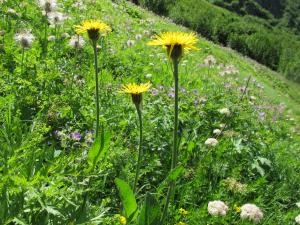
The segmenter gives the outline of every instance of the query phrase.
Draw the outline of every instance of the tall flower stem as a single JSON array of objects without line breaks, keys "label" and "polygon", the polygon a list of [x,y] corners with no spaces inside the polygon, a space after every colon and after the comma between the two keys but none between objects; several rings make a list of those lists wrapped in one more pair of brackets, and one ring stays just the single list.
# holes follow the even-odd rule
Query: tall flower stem
[{"label": "tall flower stem", "polygon": [[133,187],[133,190],[135,193],[136,189],[137,183],[139,175],[141,160],[143,154],[142,147],[142,131],[143,127],[142,118],[142,113],[141,109],[140,104],[135,104],[138,116],[139,122],[139,146],[138,155],[138,159],[136,167],[136,172],[135,179]]},{"label": "tall flower stem", "polygon": [[22,50],[22,54],[21,63],[21,76],[23,74],[24,62],[25,49],[23,46]]},{"label": "tall flower stem", "polygon": [[[172,157],[171,166],[171,171],[175,168],[177,164],[178,152],[178,110],[178,68],[179,60],[177,59],[173,59],[173,69],[174,67],[173,73],[174,79],[175,93],[175,97],[174,102],[175,100],[174,109],[174,122],[173,141]],[[161,223],[164,224],[164,221],[167,216],[168,212],[168,207],[172,196],[175,189],[175,181],[171,181],[170,185],[169,186],[166,201],[161,219]]]},{"label": "tall flower stem", "polygon": [[98,137],[99,131],[99,113],[100,109],[99,104],[99,85],[98,70],[98,66],[97,49],[97,44],[96,40],[94,40],[92,41],[94,52],[94,64],[95,74],[96,92],[96,98],[95,96],[96,104],[96,137]]}]

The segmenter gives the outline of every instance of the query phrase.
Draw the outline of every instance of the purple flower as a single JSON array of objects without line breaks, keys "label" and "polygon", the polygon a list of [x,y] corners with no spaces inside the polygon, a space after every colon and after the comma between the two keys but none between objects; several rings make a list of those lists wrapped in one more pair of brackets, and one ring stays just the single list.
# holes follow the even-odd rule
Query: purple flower
[{"label": "purple flower", "polygon": [[80,141],[81,140],[81,136],[80,133],[76,132],[72,132],[74,133],[71,133],[71,137],[73,141]]},{"label": "purple flower", "polygon": [[198,90],[194,89],[193,88],[193,93],[196,94],[198,94]]},{"label": "purple flower", "polygon": [[199,100],[196,99],[194,102],[194,105],[197,106],[199,105]]},{"label": "purple flower", "polygon": [[259,119],[261,120],[265,120],[266,116],[267,115],[263,112],[259,112]]},{"label": "purple flower", "polygon": [[224,85],[225,88],[230,88],[231,86],[231,84],[229,83],[227,83],[225,84]]},{"label": "purple flower", "polygon": [[186,89],[184,88],[179,89],[182,91],[180,92],[184,92],[182,93],[186,92]]},{"label": "purple flower", "polygon": [[164,89],[164,86],[160,85],[157,85],[158,89]]},{"label": "purple flower", "polygon": [[169,91],[171,92],[168,92],[168,95],[173,98],[175,97],[175,93],[173,91]]},{"label": "purple flower", "polygon": [[155,88],[150,88],[149,91],[153,96],[154,94],[154,96],[158,94],[160,92]]}]

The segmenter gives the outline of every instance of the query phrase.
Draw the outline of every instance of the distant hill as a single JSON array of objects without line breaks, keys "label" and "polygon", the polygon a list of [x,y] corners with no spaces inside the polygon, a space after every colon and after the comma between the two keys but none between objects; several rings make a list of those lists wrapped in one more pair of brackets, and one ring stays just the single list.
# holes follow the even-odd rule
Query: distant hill
[{"label": "distant hill", "polygon": [[272,69],[282,73],[289,79],[300,83],[300,37],[299,32],[300,16],[300,1],[284,0],[274,0],[270,5],[270,1],[256,0],[156,0],[139,0],[137,3],[159,14],[170,18],[175,22],[191,28],[205,37],[219,44],[230,47]]},{"label": "distant hill", "polygon": [[300,32],[300,0],[271,0],[273,1],[267,0],[207,0],[216,5],[236,13],[243,16],[246,15],[250,15],[265,19],[272,24],[277,26],[290,28],[292,31],[299,34]]}]

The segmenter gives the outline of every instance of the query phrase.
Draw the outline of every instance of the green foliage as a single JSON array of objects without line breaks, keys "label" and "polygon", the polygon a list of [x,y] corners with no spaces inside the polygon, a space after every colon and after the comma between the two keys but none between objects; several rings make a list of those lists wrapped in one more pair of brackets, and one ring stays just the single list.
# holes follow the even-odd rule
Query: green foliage
[{"label": "green foliage", "polygon": [[118,188],[120,196],[124,209],[126,217],[129,218],[129,221],[135,218],[136,216],[135,217],[137,210],[137,205],[135,197],[133,192],[129,185],[124,181],[118,178],[116,178],[115,181],[115,183]]}]

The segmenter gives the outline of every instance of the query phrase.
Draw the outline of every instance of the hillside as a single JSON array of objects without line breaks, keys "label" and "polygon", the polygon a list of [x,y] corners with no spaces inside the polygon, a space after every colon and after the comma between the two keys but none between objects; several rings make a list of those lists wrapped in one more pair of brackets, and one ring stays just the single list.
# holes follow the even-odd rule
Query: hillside
[{"label": "hillside", "polygon": [[[178,166],[170,172],[172,146],[174,110],[174,89],[171,60],[161,47],[147,45],[156,35],[166,31],[192,32],[186,28],[126,1],[94,0],[85,1],[63,0],[54,5],[55,1],[48,1],[55,10],[63,14],[44,14],[38,2],[24,1],[17,6],[13,0],[6,0],[1,6],[0,35],[0,125],[0,224],[50,224],[155,225],[159,224],[174,225],[238,224],[249,225],[257,220],[262,224],[295,224],[300,211],[296,203],[300,202],[300,141],[300,101],[299,84],[288,80],[279,74],[228,48],[217,45],[198,35],[196,47],[200,50],[185,52],[179,64],[179,131],[174,133],[178,135]],[[93,42],[90,34],[75,35],[76,25],[87,19],[101,20],[110,27],[105,27],[109,32]],[[120,91],[123,84],[134,83],[151,83],[152,88],[139,99],[143,104],[141,118],[130,95]],[[95,70],[99,69],[100,135],[96,137]],[[168,188],[172,184],[176,185],[165,222],[160,222]],[[243,215],[248,203],[255,204],[259,209],[256,219]],[[139,142],[143,151],[140,172],[136,173]],[[216,200],[224,201],[222,213],[217,204],[215,212],[208,204]],[[19,34],[25,29],[28,43],[20,42]],[[97,60],[98,66],[94,66],[95,54]],[[143,133],[143,142],[138,136]],[[140,118],[144,126],[139,126]],[[91,48],[94,42],[96,49]]]},{"label": "hillside", "polygon": [[[272,20],[250,14],[240,12],[245,5],[255,11],[252,6],[247,4],[254,1],[233,1],[231,5],[228,3],[232,1],[221,1],[223,8],[216,6],[206,0],[165,0],[161,1],[151,0],[140,0],[139,3],[143,6],[148,8],[161,15],[167,16],[177,23],[188,27],[196,31],[202,35],[218,44],[228,46],[268,67],[281,73],[291,80],[300,83],[300,41],[299,36],[291,29],[284,25],[280,25]],[[226,10],[226,5],[230,5],[232,11]],[[255,6],[262,8],[257,2]],[[291,20],[296,22],[296,18]],[[292,10],[293,14],[296,11]]]}]

